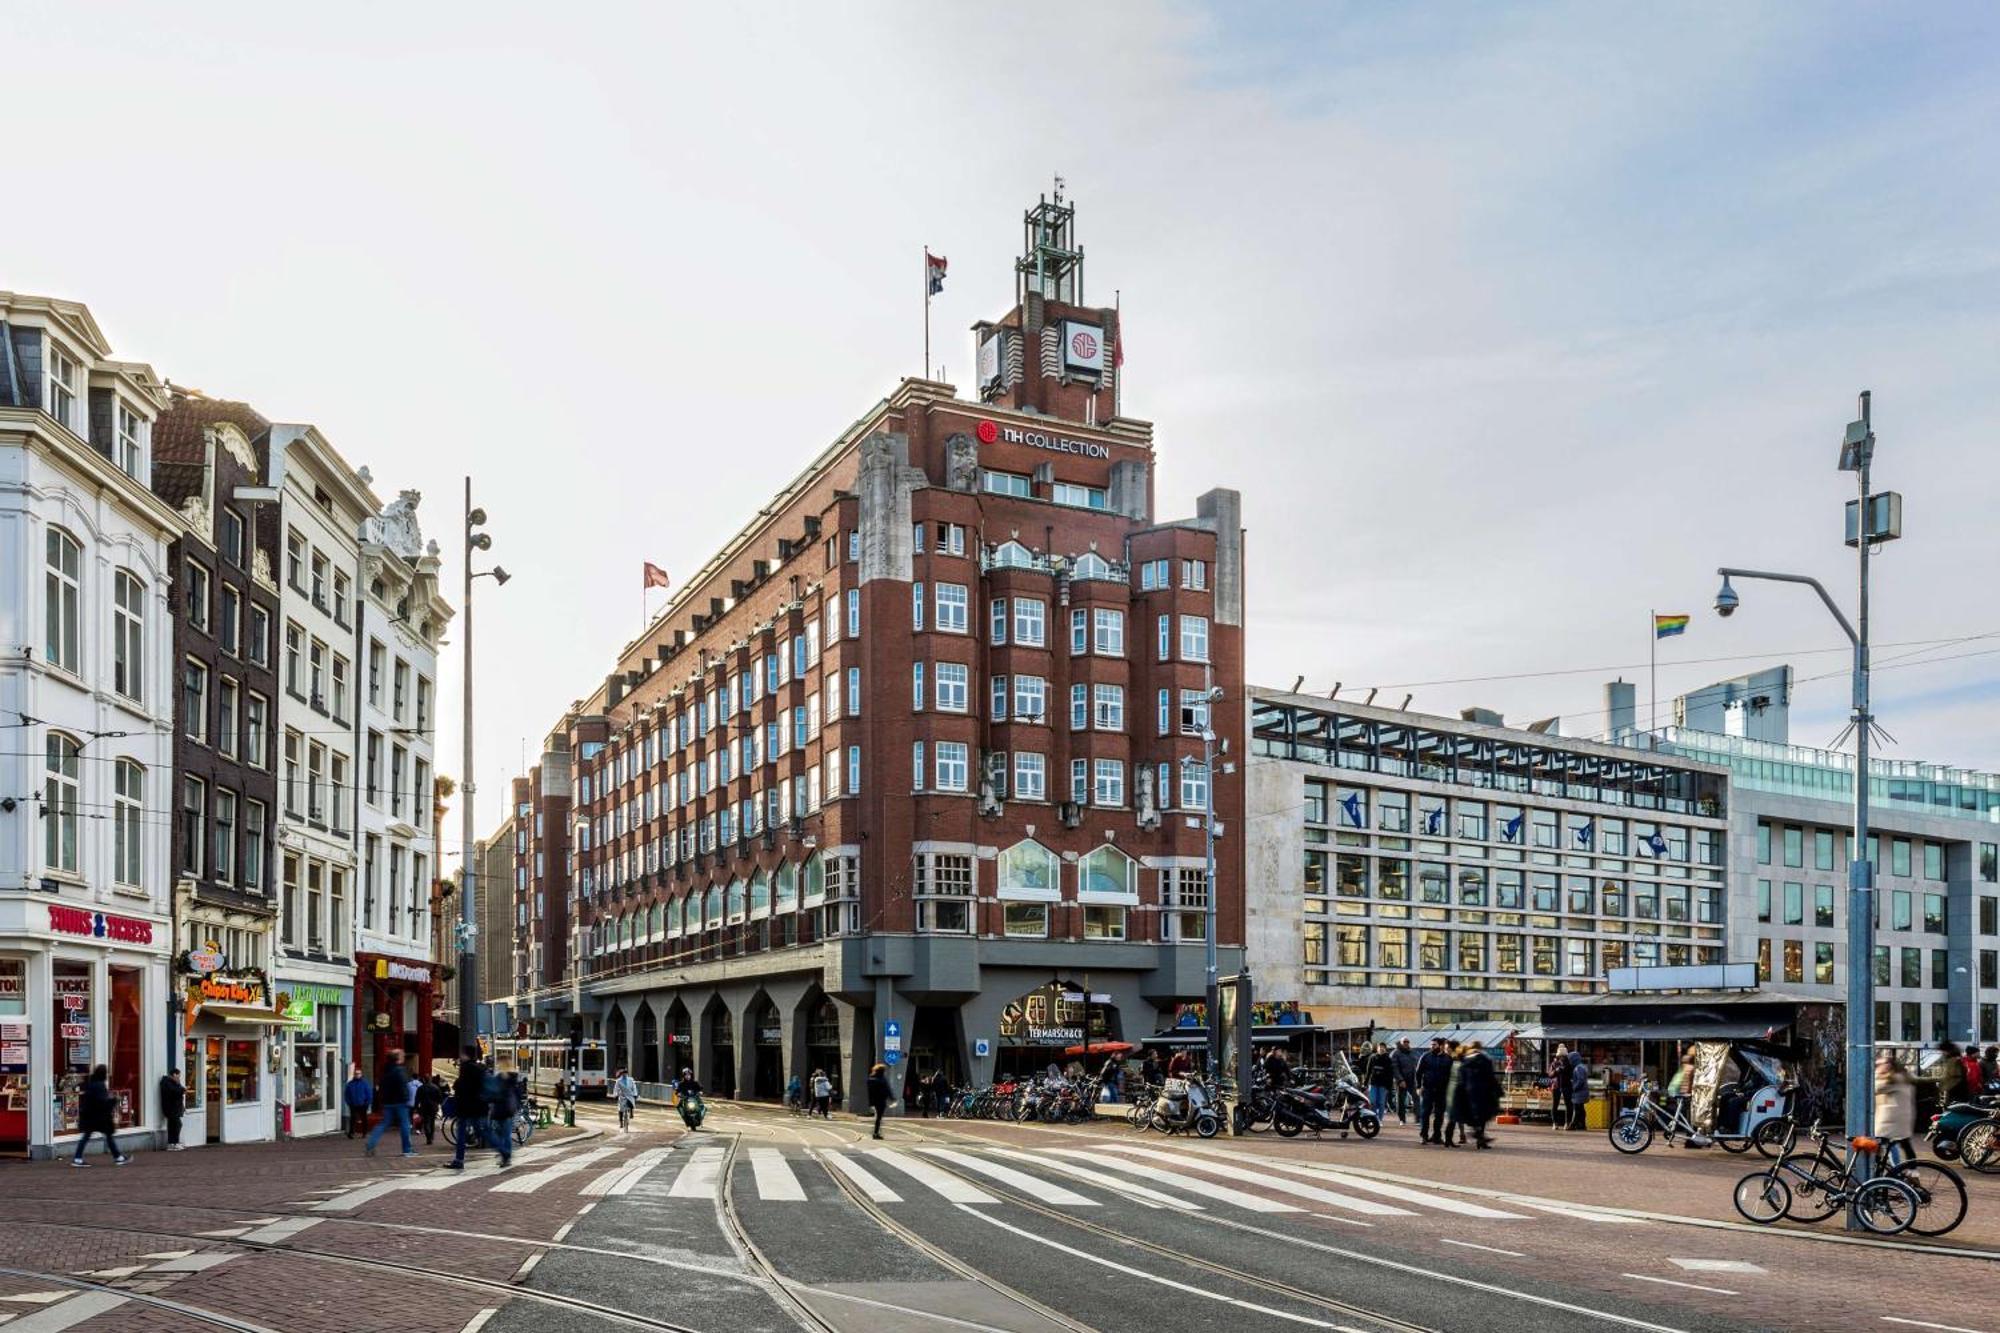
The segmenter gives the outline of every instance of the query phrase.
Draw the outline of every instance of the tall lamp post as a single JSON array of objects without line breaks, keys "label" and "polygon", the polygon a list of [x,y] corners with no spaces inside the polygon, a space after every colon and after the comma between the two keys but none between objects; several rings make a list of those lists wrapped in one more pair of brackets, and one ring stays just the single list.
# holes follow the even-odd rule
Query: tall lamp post
[{"label": "tall lamp post", "polygon": [[[1869,480],[1875,441],[1871,419],[1871,393],[1859,394],[1859,416],[1845,428],[1838,468],[1858,474],[1858,498],[1847,503],[1846,542],[1858,552],[1858,624],[1850,622],[1822,584],[1809,576],[1725,567],[1717,571],[1724,578],[1714,603],[1718,616],[1732,616],[1740,600],[1730,580],[1737,578],[1803,584],[1815,591],[1853,645],[1851,728],[1856,738],[1852,844],[1850,849],[1848,909],[1847,1054],[1844,1087],[1846,1129],[1851,1138],[1871,1133],[1873,1116],[1874,1018],[1873,958],[1875,930],[1874,873],[1868,856],[1870,739],[1873,722],[1870,708],[1869,612],[1871,546],[1901,537],[1901,496],[1894,491],[1870,495]],[[1858,1170],[1863,1179],[1873,1173],[1872,1155],[1865,1155]],[[1849,1209],[1848,1229],[1860,1231],[1859,1218]]]},{"label": "tall lamp post", "polygon": [[474,572],[474,552],[489,550],[493,539],[480,529],[488,520],[485,511],[472,505],[472,485],[470,476],[465,478],[465,530],[461,619],[463,662],[462,703],[462,801],[461,816],[463,850],[457,934],[458,947],[460,1038],[462,1046],[478,1036],[477,920],[475,903],[478,860],[475,827],[473,644],[473,580],[479,577],[491,577],[501,586],[511,577],[503,568]]},{"label": "tall lamp post", "polygon": [[[1224,693],[1213,684],[1213,667],[1205,666],[1201,739],[1203,743],[1202,768],[1205,775],[1205,796],[1203,818],[1207,898],[1205,912],[1205,987],[1208,1069],[1219,1076],[1221,1033],[1218,1020],[1219,990],[1217,939],[1217,900],[1215,837],[1215,781],[1214,751],[1216,735],[1213,725],[1213,709]],[[1183,767],[1192,767],[1194,762],[1190,756],[1182,760]]]}]

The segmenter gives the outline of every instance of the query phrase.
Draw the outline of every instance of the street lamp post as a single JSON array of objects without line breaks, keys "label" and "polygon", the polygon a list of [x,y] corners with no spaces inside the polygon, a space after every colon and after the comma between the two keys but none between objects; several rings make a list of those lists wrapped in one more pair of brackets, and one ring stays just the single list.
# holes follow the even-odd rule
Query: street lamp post
[{"label": "street lamp post", "polygon": [[462,697],[462,781],[461,835],[463,850],[458,930],[459,1004],[461,1046],[478,1037],[477,919],[475,906],[477,873],[474,761],[473,618],[473,579],[490,576],[501,586],[511,577],[503,568],[477,572],[473,568],[474,552],[491,549],[491,536],[478,529],[488,521],[484,509],[473,507],[471,477],[465,477],[465,530],[461,621],[463,668]]},{"label": "street lamp post", "polygon": [[[1714,610],[1724,618],[1733,614],[1740,601],[1730,581],[1735,578],[1803,584],[1813,589],[1848,637],[1853,649],[1850,725],[1856,737],[1852,845],[1850,849],[1848,913],[1847,1054],[1844,1087],[1846,1129],[1851,1138],[1871,1133],[1873,1116],[1874,1016],[1873,958],[1875,930],[1874,870],[1868,855],[1869,817],[1869,761],[1872,719],[1870,708],[1869,612],[1871,546],[1900,537],[1900,497],[1892,493],[1870,496],[1869,479],[1875,438],[1872,429],[1870,392],[1859,395],[1859,417],[1847,426],[1840,457],[1840,469],[1858,473],[1858,502],[1849,502],[1848,543],[1858,550],[1858,623],[1851,623],[1821,583],[1808,576],[1724,567]],[[1873,1155],[1864,1155],[1857,1170],[1863,1179],[1873,1173]],[[1848,1229],[1862,1229],[1853,1209],[1849,1209]]]},{"label": "street lamp post", "polygon": [[[1208,1039],[1208,1068],[1212,1073],[1220,1069],[1220,1029],[1218,1024],[1219,986],[1217,940],[1217,901],[1215,838],[1215,786],[1213,709],[1222,692],[1213,684],[1213,667],[1205,664],[1201,737],[1203,744],[1202,768],[1205,776],[1203,822],[1207,894],[1205,912],[1205,996]],[[1191,766],[1191,760],[1183,760],[1183,766]]]}]

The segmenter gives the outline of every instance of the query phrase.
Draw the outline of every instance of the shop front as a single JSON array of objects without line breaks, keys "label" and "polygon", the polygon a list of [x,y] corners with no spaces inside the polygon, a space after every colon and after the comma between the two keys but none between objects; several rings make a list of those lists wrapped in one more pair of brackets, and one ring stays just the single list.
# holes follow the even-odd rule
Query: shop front
[{"label": "shop front", "polygon": [[1114,1042],[1125,1051],[1119,1012],[1108,993],[1093,994],[1081,986],[1061,981],[1052,981],[1016,998],[1003,1009],[999,1024],[996,1078],[1021,1077],[1042,1072],[1052,1065],[1066,1068],[1072,1061],[1101,1066],[1103,1056],[1091,1057],[1091,1047],[1101,1048]]},{"label": "shop front", "polygon": [[[353,1007],[353,991],[348,987],[312,981],[280,981],[276,1002],[285,1021],[281,1038],[273,1038],[278,1082],[277,1097],[289,1111],[289,1135],[302,1138],[341,1129],[340,1091],[345,1082],[350,1050],[348,1017]],[[286,1111],[281,1108],[278,1119],[283,1132]]]},{"label": "shop front", "polygon": [[378,1078],[391,1050],[403,1051],[407,1068],[414,1074],[428,1075],[432,1068],[433,1046],[432,1016],[435,1006],[436,969],[432,964],[359,951],[357,961],[354,1049],[370,1080]]},{"label": "shop front", "polygon": [[121,1150],[148,1145],[160,1128],[153,1085],[164,1070],[168,928],[164,921],[51,903],[19,900],[0,905],[0,1155],[45,1157],[73,1146],[77,1134],[82,1086],[95,1064],[107,1065]]},{"label": "shop front", "polygon": [[286,1016],[273,1006],[268,980],[261,971],[231,971],[208,965],[221,962],[219,952],[209,949],[190,953],[189,963],[198,973],[185,982],[181,1067],[188,1094],[182,1140],[185,1145],[266,1141],[276,1138],[275,1076],[282,1066],[281,1046]]}]

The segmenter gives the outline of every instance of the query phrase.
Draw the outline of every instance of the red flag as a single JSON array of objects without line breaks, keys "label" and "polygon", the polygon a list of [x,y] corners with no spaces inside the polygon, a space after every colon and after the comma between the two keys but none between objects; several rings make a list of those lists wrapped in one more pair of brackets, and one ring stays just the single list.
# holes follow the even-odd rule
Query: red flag
[{"label": "red flag", "polygon": [[650,562],[645,562],[643,576],[643,587],[647,589],[655,587],[666,588],[670,587],[670,580],[667,572]]},{"label": "red flag", "polygon": [[927,295],[937,295],[943,288],[948,262],[945,257],[931,254],[926,248],[925,255],[927,286]]}]

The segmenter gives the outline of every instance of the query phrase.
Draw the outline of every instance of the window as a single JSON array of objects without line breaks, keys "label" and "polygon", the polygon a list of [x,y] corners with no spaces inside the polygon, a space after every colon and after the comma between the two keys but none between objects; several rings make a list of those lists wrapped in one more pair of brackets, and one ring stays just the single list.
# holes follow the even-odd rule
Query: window
[{"label": "window", "polygon": [[844,594],[846,633],[849,638],[859,638],[861,626],[861,614],[860,595],[858,589],[849,589]]},{"label": "window", "polygon": [[46,410],[60,424],[75,432],[77,423],[74,418],[78,364],[51,339],[48,343],[48,360],[46,402]]},{"label": "window", "polygon": [[1125,619],[1123,611],[1107,608],[1097,608],[1092,611],[1094,650],[1098,655],[1122,656],[1124,652],[1124,635]]},{"label": "window", "polygon": [[256,892],[263,892],[265,887],[266,823],[266,808],[261,802],[247,800],[244,804],[241,884]]},{"label": "window", "polygon": [[309,665],[309,701],[315,709],[324,712],[327,705],[326,683],[328,650],[326,644],[317,639],[312,639],[308,655]]},{"label": "window", "polygon": [[216,629],[219,642],[224,651],[234,655],[240,653],[241,623],[241,594],[233,585],[222,583],[218,590],[218,608]]},{"label": "window", "polygon": [[259,665],[268,666],[270,662],[270,627],[268,611],[252,604],[249,613],[246,639],[247,656],[250,661]]},{"label": "window", "polygon": [[218,681],[217,690],[218,701],[215,734],[215,743],[218,750],[225,755],[233,756],[237,753],[238,699],[238,686],[233,680],[224,677]]},{"label": "window", "polygon": [[304,651],[304,631],[297,623],[287,622],[285,637],[285,681],[287,690],[295,697],[302,697],[302,659]]},{"label": "window", "polygon": [[941,933],[968,933],[972,930],[973,859],[963,854],[923,853],[917,856],[916,887],[919,931]]},{"label": "window", "polygon": [[989,604],[989,619],[990,641],[995,644],[1006,644],[1009,621],[1008,599],[1004,598],[995,598]]},{"label": "window", "polygon": [[207,702],[208,698],[208,670],[202,663],[190,659],[184,662],[182,695],[183,731],[188,738],[204,742],[208,739]]},{"label": "window", "polygon": [[1787,826],[1782,830],[1783,850],[1783,862],[1786,867],[1802,867],[1804,863],[1803,830],[1797,827]]},{"label": "window", "polygon": [[1093,725],[1095,730],[1120,731],[1124,730],[1124,691],[1121,685],[1100,683],[1093,686]]},{"label": "window", "polygon": [[964,743],[939,741],[935,746],[936,775],[935,780],[937,789],[944,791],[964,791],[968,789],[969,767],[969,747]]},{"label": "window", "polygon": [[1172,654],[1172,616],[1164,613],[1157,616],[1157,629],[1156,658],[1160,661],[1169,661]]},{"label": "window", "polygon": [[199,878],[203,874],[207,832],[207,783],[193,776],[182,776],[179,809],[182,847],[181,868],[184,873]]},{"label": "window", "polygon": [[1019,895],[1040,895],[1054,899],[1059,893],[1059,862],[1054,853],[1038,842],[1028,838],[1000,852],[996,862],[996,885],[1000,896]]},{"label": "window", "polygon": [[1016,751],[1013,756],[1013,794],[1017,799],[1046,800],[1046,757],[1039,753]]},{"label": "window", "polygon": [[1081,608],[1073,608],[1070,617],[1070,653],[1074,656],[1088,651],[1088,610]]},{"label": "window", "polygon": [[1814,834],[1814,868],[1821,870],[1831,870],[1835,868],[1835,834],[1828,830],[1816,830]]},{"label": "window", "polygon": [[219,883],[233,883],[236,872],[236,847],[238,798],[234,792],[218,790],[216,794],[214,833],[213,878]]},{"label": "window", "polygon": [[295,530],[288,530],[286,542],[286,575],[288,584],[295,589],[303,592],[304,562],[305,542],[303,536]]},{"label": "window", "polygon": [[940,583],[935,586],[936,612],[935,629],[941,632],[965,633],[967,629],[967,589],[964,584]]},{"label": "window", "polygon": [[861,789],[861,750],[859,745],[850,745],[847,750],[847,767],[846,790],[849,795],[858,795]]},{"label": "window", "polygon": [[1199,762],[1185,762],[1181,764],[1180,779],[1180,807],[1186,810],[1205,811],[1208,807],[1209,773],[1207,766]]},{"label": "window", "polygon": [[48,528],[45,539],[45,659],[51,664],[75,673],[80,667],[79,631],[80,613],[80,547],[67,533],[55,528]]},{"label": "window", "polygon": [[407,662],[397,658],[394,664],[392,675],[392,717],[399,722],[404,719],[408,692],[410,669]]},{"label": "window", "polygon": [[1121,760],[1100,758],[1094,761],[1093,804],[1100,806],[1123,806],[1125,799],[1125,765]]},{"label": "window", "polygon": [[267,751],[268,703],[260,694],[248,693],[245,701],[243,739],[243,759],[248,766],[259,769],[268,767]]},{"label": "window", "polygon": [[307,801],[306,814],[310,821],[323,823],[325,818],[324,797],[325,747],[317,742],[309,742],[307,746]]},{"label": "window", "polygon": [[114,780],[114,852],[113,859],[114,881],[122,887],[139,888],[143,886],[143,860],[142,819],[144,795],[145,769],[130,760],[118,760]]},{"label": "window", "polygon": [[[912,630],[921,632],[925,627],[925,584],[919,581],[912,584]],[[922,531],[921,525],[918,525],[918,533]]]},{"label": "window", "polygon": [[984,470],[982,474],[982,485],[985,492],[1023,498],[1032,498],[1031,478],[1025,475]]},{"label": "window", "polygon": [[1052,485],[1051,498],[1055,504],[1101,510],[1107,507],[1106,493],[1104,489],[1061,482],[1057,482]]},{"label": "window", "polygon": [[935,548],[936,553],[962,556],[965,551],[965,531],[962,525],[952,523],[940,522],[937,526],[937,540]]},{"label": "window", "polygon": [[384,672],[386,660],[386,650],[383,644],[371,640],[368,651],[367,668],[368,673],[367,690],[369,705],[379,710],[382,705],[382,692]]},{"label": "window", "polygon": [[144,423],[138,415],[121,402],[116,405],[116,464],[129,476],[139,479],[143,454]]},{"label": "window", "polygon": [[1207,576],[1207,562],[1193,559],[1182,559],[1181,564],[1181,586],[1186,589],[1195,590],[1204,590],[1208,587]]},{"label": "window", "polygon": [[1180,655],[1183,660],[1198,662],[1209,661],[1209,623],[1206,617],[1182,615],[1180,619]]},{"label": "window", "polygon": [[1070,725],[1071,730],[1083,730],[1088,727],[1089,707],[1089,685],[1082,683],[1075,683],[1071,688]]},{"label": "window", "polygon": [[1084,939],[1089,940],[1122,940],[1126,938],[1126,908],[1120,905],[1086,904],[1083,909]]},{"label": "window", "polygon": [[1803,907],[1804,887],[1801,883],[1787,882],[1783,885],[1784,905],[1784,925],[1802,925],[1804,920]]},{"label": "window", "polygon": [[1923,851],[1924,878],[1939,882],[1945,879],[1944,862],[1944,845],[1932,842],[1924,844]]},{"label": "window", "polygon": [[968,711],[968,687],[969,669],[965,663],[938,662],[935,669],[936,681],[936,707],[942,711],[963,712]]},{"label": "window", "polygon": [[310,564],[310,599],[315,607],[323,611],[328,610],[327,591],[327,579],[330,566],[330,562],[325,554],[315,549],[312,554]]},{"label": "window", "polygon": [[45,780],[41,820],[44,830],[44,864],[48,869],[71,872],[78,872],[79,813],[79,744],[62,733],[49,732],[45,744]]},{"label": "window", "polygon": [[1047,702],[1047,681],[1040,676],[1017,675],[1012,678],[1013,692],[1013,715],[1017,720],[1040,721],[1045,718]]},{"label": "window", "polygon": [[1040,902],[1010,902],[1002,904],[1003,934],[1009,937],[1044,938],[1048,935],[1048,904]]},{"label": "window", "polygon": [[332,659],[331,682],[331,713],[334,721],[345,721],[347,716],[347,706],[349,663],[345,658],[336,654]]},{"label": "window", "polygon": [[1022,646],[1043,647],[1046,642],[1046,606],[1041,600],[1016,597],[1013,601],[1013,637],[1016,644]]},{"label": "window", "polygon": [[121,569],[114,577],[114,688],[120,694],[135,701],[143,699],[145,584],[129,572]]},{"label": "window", "polygon": [[1169,587],[1169,573],[1172,562],[1164,557],[1143,562],[1139,567],[1140,585],[1141,591],[1152,591]]},{"label": "window", "polygon": [[221,541],[220,552],[223,558],[235,567],[242,568],[246,566],[245,525],[242,516],[232,509],[225,508],[221,515]]}]

